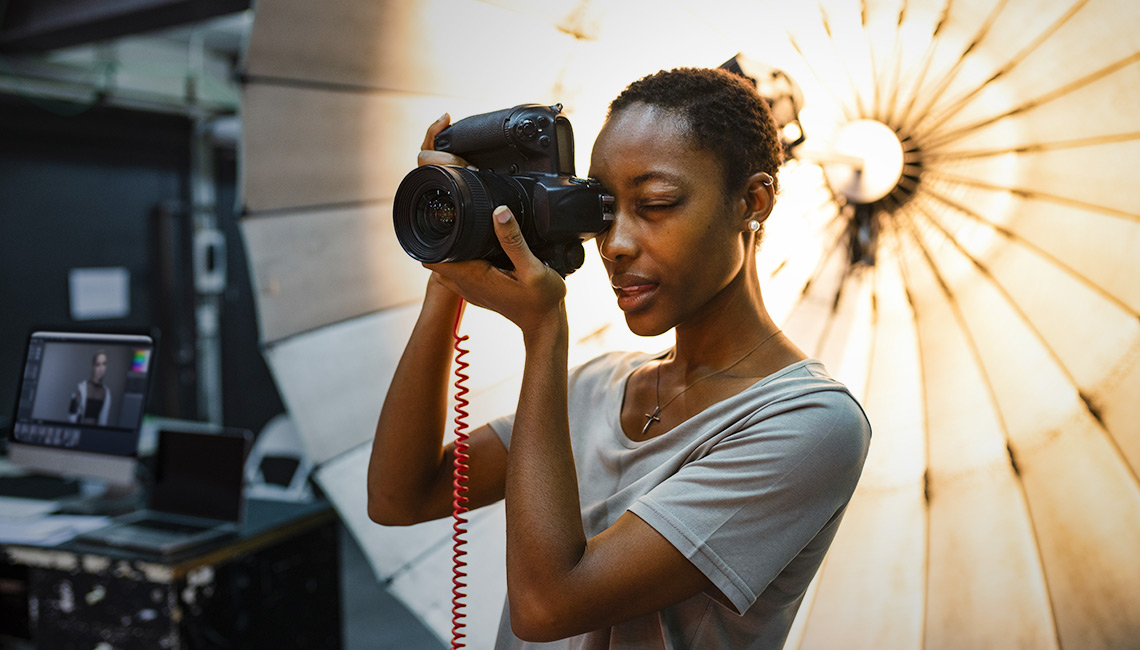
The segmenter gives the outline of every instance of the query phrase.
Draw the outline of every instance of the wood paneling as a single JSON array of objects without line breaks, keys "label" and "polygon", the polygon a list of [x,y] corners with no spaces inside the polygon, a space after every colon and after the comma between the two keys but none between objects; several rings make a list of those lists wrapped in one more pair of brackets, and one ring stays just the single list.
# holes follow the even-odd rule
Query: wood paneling
[{"label": "wood paneling", "polygon": [[270,343],[297,334],[373,312],[419,302],[429,273],[403,252],[393,231],[391,205],[387,202],[352,208],[300,212],[274,216],[246,218],[241,222],[250,263],[256,271],[255,288],[262,342]]}]

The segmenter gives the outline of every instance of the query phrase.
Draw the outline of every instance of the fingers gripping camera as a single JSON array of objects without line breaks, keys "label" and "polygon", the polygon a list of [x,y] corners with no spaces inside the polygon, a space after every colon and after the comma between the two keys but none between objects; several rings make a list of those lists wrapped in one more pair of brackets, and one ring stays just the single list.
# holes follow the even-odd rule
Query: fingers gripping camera
[{"label": "fingers gripping camera", "polygon": [[580,268],[585,258],[582,243],[606,229],[614,217],[614,198],[603,190],[597,181],[574,177],[574,146],[571,126],[560,105],[549,106],[530,104],[465,118],[437,135],[434,149],[459,155],[479,169],[427,164],[408,173],[396,191],[393,216],[396,235],[405,251],[416,260],[430,263],[483,259],[503,268],[511,267],[495,236],[491,214],[495,207],[506,204],[515,215],[530,249],[540,260],[564,276]]}]

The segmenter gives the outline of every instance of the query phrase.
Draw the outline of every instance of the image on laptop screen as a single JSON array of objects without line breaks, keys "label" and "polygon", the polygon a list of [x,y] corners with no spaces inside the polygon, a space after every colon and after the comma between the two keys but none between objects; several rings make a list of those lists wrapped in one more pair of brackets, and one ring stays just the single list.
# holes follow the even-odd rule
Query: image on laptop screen
[{"label": "image on laptop screen", "polygon": [[154,343],[151,337],[141,335],[38,331],[29,337],[10,442],[44,451],[57,450],[108,456],[134,456],[137,452],[140,426],[146,404],[150,373],[153,365]]}]

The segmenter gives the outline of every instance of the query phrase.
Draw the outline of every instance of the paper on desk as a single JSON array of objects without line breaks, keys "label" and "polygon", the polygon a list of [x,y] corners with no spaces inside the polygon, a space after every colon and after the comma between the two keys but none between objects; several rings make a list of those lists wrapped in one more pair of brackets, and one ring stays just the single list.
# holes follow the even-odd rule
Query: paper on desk
[{"label": "paper on desk", "polygon": [[39,546],[50,546],[66,542],[79,534],[100,528],[109,524],[110,518],[103,516],[67,515],[48,515],[43,517],[12,520],[0,520],[0,543],[15,544],[33,544]]},{"label": "paper on desk", "polygon": [[37,519],[54,512],[59,509],[59,502],[50,500],[34,499],[15,497],[0,497],[0,522],[29,519]]}]

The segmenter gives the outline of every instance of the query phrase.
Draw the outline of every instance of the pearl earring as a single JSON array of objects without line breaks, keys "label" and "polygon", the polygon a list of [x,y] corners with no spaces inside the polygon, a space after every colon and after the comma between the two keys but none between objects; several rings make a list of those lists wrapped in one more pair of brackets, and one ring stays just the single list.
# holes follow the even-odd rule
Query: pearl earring
[{"label": "pearl earring", "polygon": [[747,223],[748,230],[754,233],[759,231],[761,225],[759,221],[755,219],[750,219]]}]

